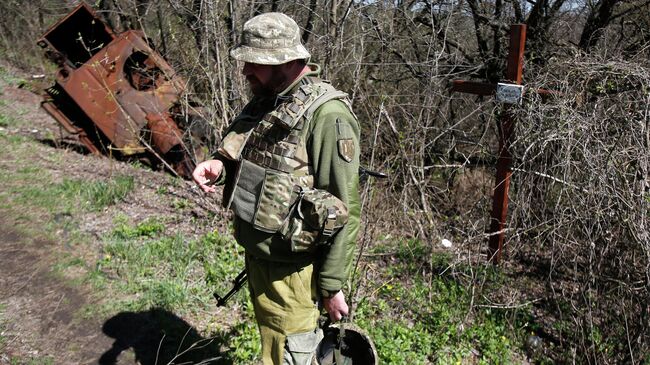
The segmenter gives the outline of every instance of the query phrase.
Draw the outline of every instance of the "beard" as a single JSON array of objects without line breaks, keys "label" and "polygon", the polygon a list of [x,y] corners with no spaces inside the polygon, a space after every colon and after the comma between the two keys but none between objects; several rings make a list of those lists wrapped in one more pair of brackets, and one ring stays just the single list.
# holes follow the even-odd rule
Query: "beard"
[{"label": "beard", "polygon": [[277,95],[278,93],[282,91],[285,85],[288,85],[288,77],[284,73],[280,72],[273,72],[268,82],[264,83],[257,78],[253,75],[246,76],[251,91],[254,96],[263,97],[268,97]]}]

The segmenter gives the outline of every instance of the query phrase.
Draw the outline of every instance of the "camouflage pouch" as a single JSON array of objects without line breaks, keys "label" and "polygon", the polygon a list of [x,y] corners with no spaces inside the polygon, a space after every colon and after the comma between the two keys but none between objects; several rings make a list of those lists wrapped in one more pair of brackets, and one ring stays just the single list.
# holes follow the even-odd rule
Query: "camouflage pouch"
[{"label": "camouflage pouch", "polygon": [[312,251],[320,244],[326,243],[328,239],[340,230],[348,222],[348,210],[346,204],[335,196],[325,190],[317,189],[309,189],[307,190],[299,189],[299,195],[293,206],[292,212],[285,224],[280,231],[284,239],[291,242],[291,250],[294,252],[305,252]]},{"label": "camouflage pouch", "polygon": [[256,229],[266,232],[271,233],[277,232],[286,220],[297,198],[298,192],[294,190],[294,182],[290,175],[283,173],[267,169],[265,174],[254,215],[253,223]]}]

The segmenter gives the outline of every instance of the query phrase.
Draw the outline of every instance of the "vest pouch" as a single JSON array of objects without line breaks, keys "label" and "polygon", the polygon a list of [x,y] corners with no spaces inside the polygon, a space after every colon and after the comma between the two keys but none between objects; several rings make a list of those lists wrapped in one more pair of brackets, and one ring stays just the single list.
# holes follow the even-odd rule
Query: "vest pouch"
[{"label": "vest pouch", "polygon": [[232,209],[235,215],[247,223],[253,223],[256,213],[256,208],[259,202],[258,197],[263,187],[265,176],[265,169],[253,163],[246,160],[242,160],[236,175],[232,194],[226,208]]},{"label": "vest pouch", "polygon": [[300,192],[291,215],[281,230],[284,239],[291,242],[291,250],[294,252],[307,252],[312,251],[320,244],[326,243],[328,239],[340,230],[348,222],[348,210],[346,204],[335,196],[325,190],[317,189],[308,189]]},{"label": "vest pouch", "polygon": [[277,232],[285,222],[298,195],[294,190],[294,182],[291,175],[270,169],[266,169],[264,179],[256,209],[253,223],[255,228],[262,231],[272,233]]},{"label": "vest pouch", "polygon": [[294,216],[292,215],[283,226],[280,232],[284,240],[290,243],[291,252],[312,252],[318,245],[320,237],[320,233],[316,230],[313,229],[298,216]]}]

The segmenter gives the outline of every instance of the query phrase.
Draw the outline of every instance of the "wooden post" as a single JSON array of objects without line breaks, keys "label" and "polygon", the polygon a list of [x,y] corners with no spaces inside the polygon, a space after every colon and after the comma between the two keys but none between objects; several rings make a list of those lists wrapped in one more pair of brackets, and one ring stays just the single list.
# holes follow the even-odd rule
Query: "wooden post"
[{"label": "wooden post", "polygon": [[[508,200],[508,194],[512,169],[512,156],[509,149],[512,141],[512,133],[514,121],[510,106],[506,104],[503,108],[503,114],[497,122],[499,129],[499,153],[495,183],[489,233],[488,258],[494,264],[501,262],[505,234],[504,230],[507,218]],[[506,81],[510,83],[520,85],[522,81],[523,60],[526,35],[526,25],[522,24],[511,25],[510,32],[510,41],[506,75]],[[479,82],[455,80],[450,90],[481,95],[494,95],[498,85]]]},{"label": "wooden post", "polygon": [[[500,126],[499,151],[491,217],[488,258],[496,265],[501,261],[505,236],[505,228],[507,217],[509,188],[512,171],[512,156],[510,152],[510,147],[512,140],[512,132],[514,121],[510,105],[504,105],[503,116],[498,122]],[[511,25],[510,32],[510,45],[507,66],[506,78],[508,82],[520,85],[522,81],[523,60],[526,35],[526,25],[522,24]]]}]

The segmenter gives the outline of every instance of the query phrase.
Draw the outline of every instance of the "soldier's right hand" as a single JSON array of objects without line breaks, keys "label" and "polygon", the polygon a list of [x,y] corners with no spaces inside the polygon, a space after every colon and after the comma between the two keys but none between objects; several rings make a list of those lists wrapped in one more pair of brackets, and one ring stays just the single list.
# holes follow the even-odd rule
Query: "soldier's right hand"
[{"label": "soldier's right hand", "polygon": [[223,167],[222,161],[218,160],[207,160],[197,165],[192,174],[192,178],[203,191],[207,193],[211,193],[216,191],[214,184],[221,174]]}]

